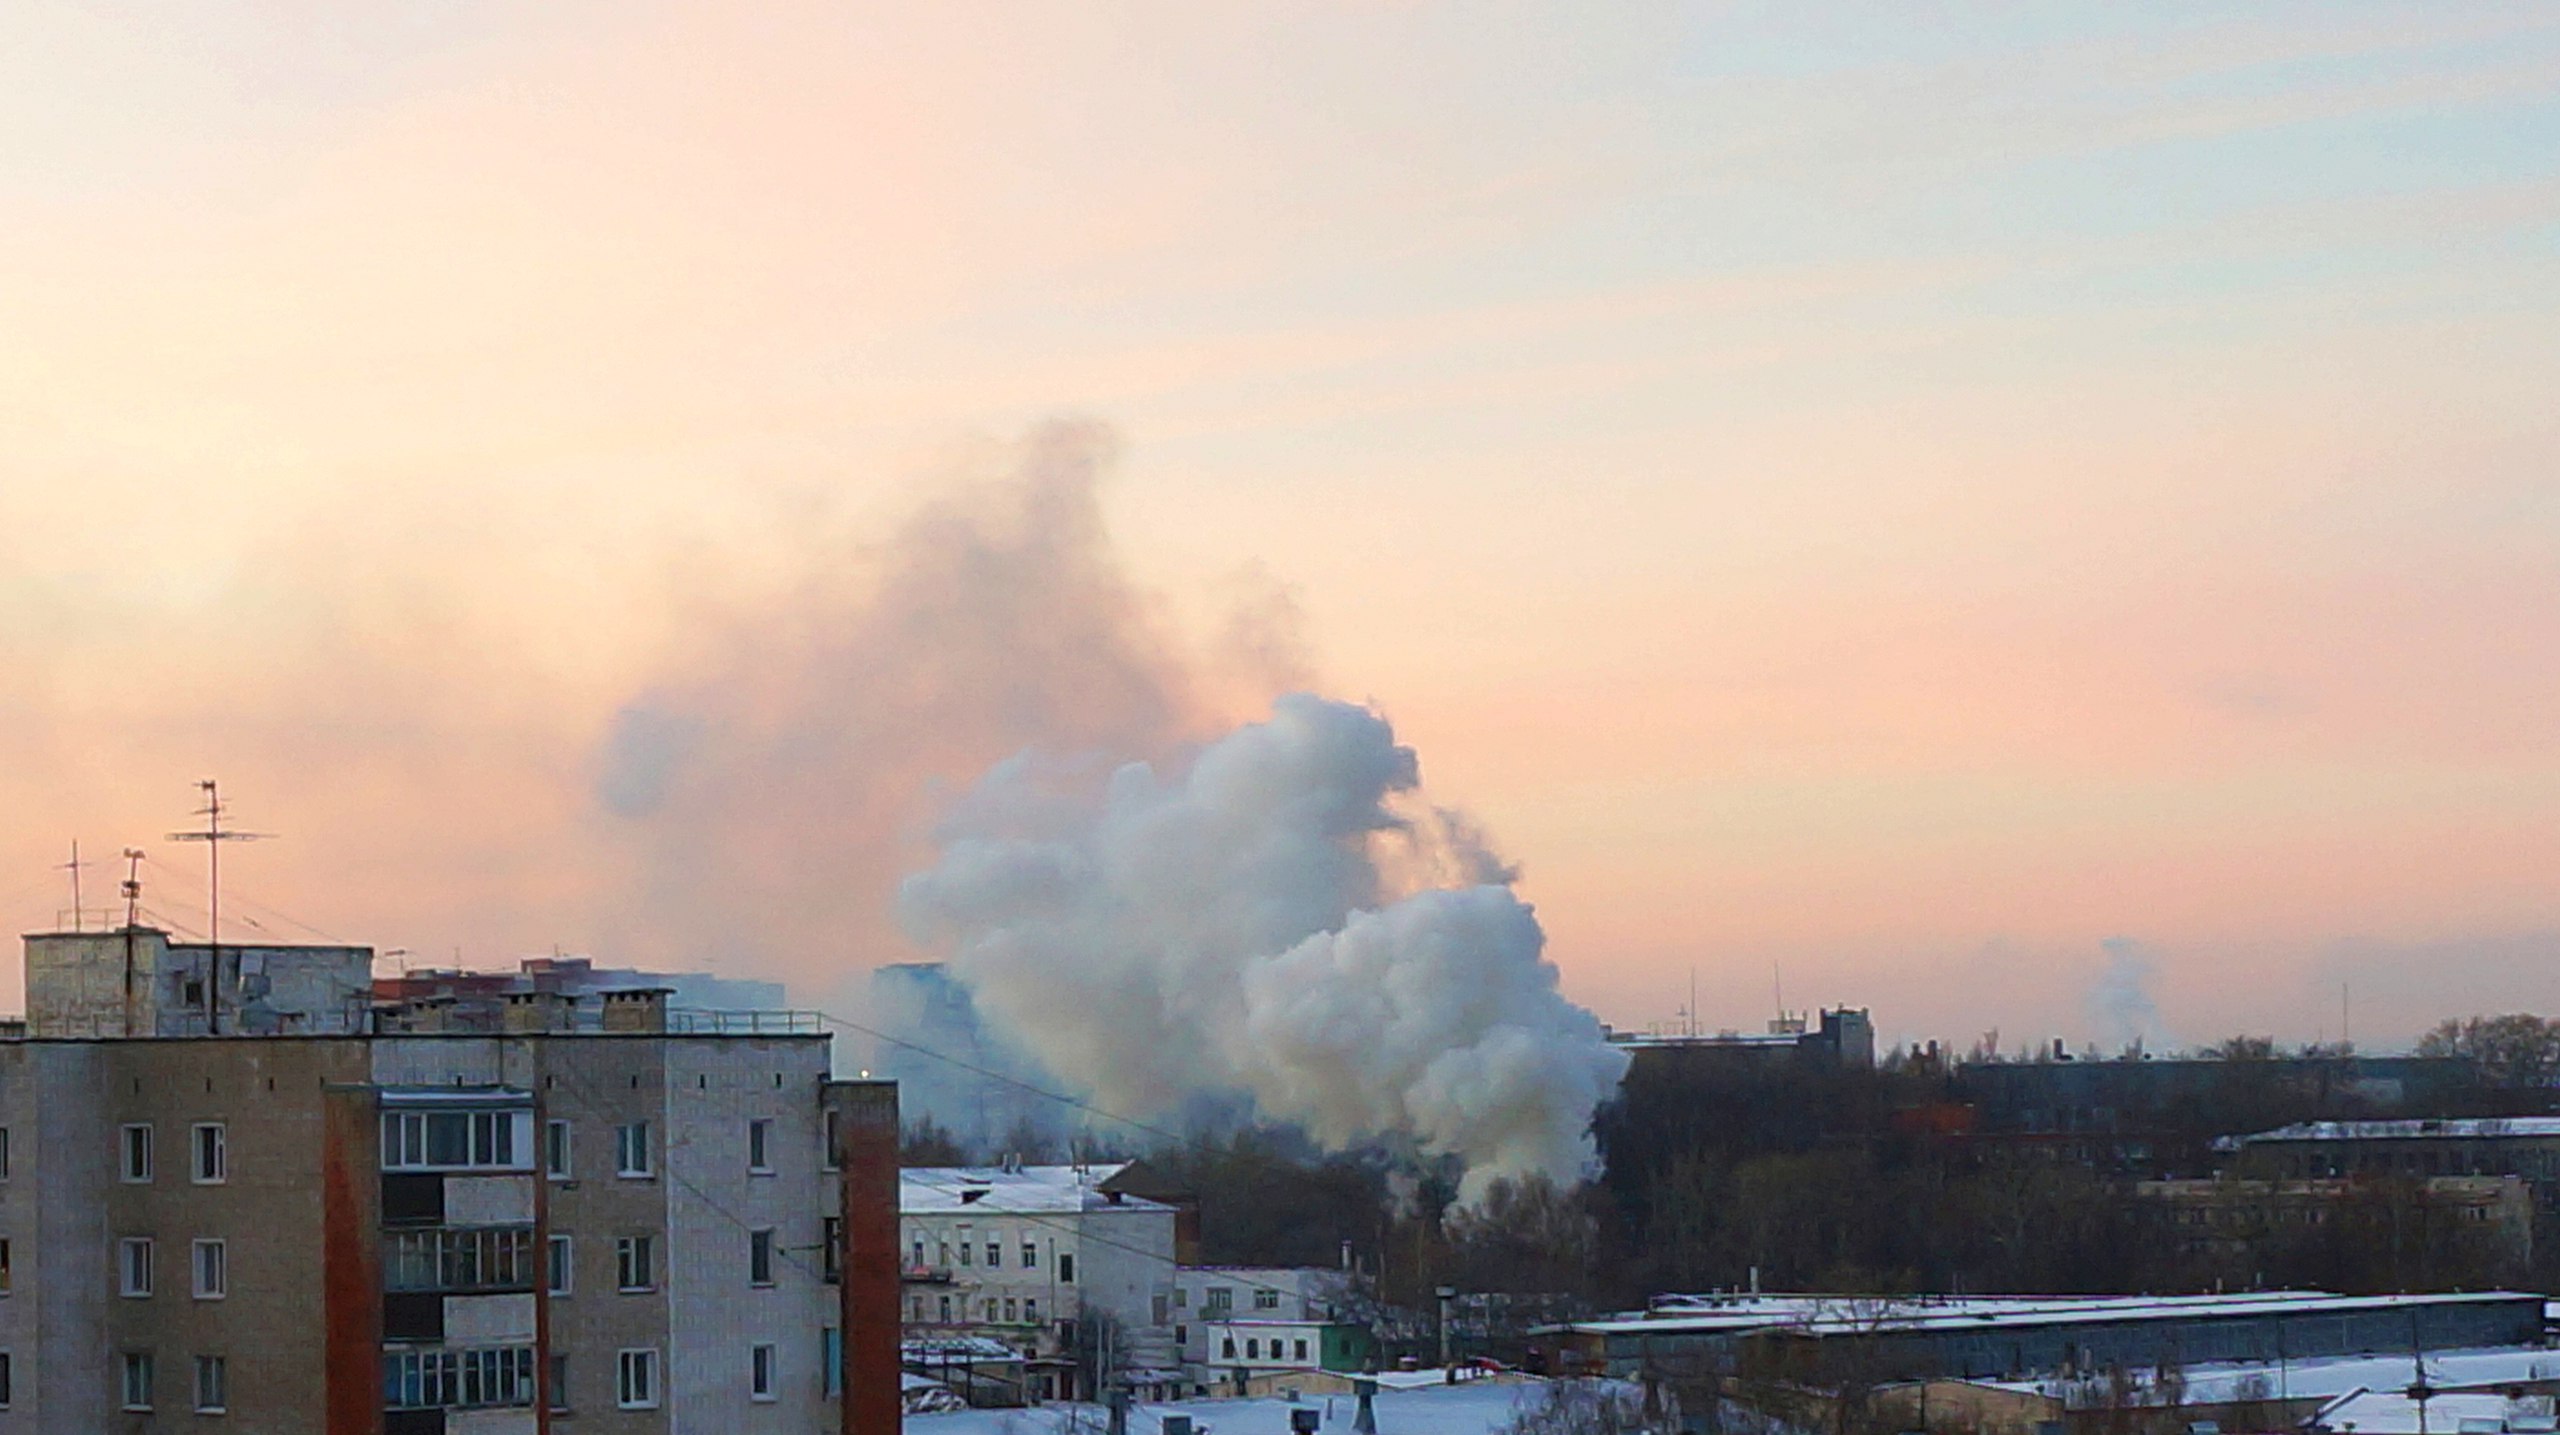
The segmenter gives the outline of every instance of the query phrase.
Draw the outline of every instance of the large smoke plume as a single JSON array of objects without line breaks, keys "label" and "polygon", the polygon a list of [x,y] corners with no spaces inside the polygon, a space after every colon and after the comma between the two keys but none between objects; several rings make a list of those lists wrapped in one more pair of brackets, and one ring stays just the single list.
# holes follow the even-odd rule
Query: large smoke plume
[{"label": "large smoke plume", "polygon": [[[1281,692],[1306,678],[1287,607],[1261,592],[1188,641],[1164,604],[1127,577],[1103,527],[1097,489],[1113,445],[1098,428],[1062,423],[992,455],[874,547],[812,540],[765,597],[705,623],[706,637],[623,706],[605,742],[594,791],[636,864],[616,948],[685,964],[719,957],[794,984],[913,1045],[890,1063],[918,1108],[986,1145],[1024,1123],[1060,1128],[1063,1110],[915,1053],[920,1047],[1152,1121],[1258,1110],[1336,1146],[1378,1137],[1463,1159],[1474,1185],[1504,1173],[1579,1174],[1589,1116],[1623,1067],[1592,1017],[1559,996],[1536,920],[1468,821],[1420,800],[1416,757],[1370,709]],[[951,964],[865,983],[869,969],[915,956],[900,928]]]},{"label": "large smoke plume", "polygon": [[1399,891],[1399,875],[1444,866],[1399,859],[1467,844],[1445,821],[1398,811],[1419,783],[1415,756],[1373,710],[1298,693],[1280,699],[1267,719],[1238,728],[1176,764],[1129,763],[1103,774],[1026,755],[999,765],[951,814],[939,863],[903,884],[901,909],[920,938],[944,947],[976,1004],[1058,1075],[1122,1115],[1172,1113],[1202,1093],[1242,1091],[1264,1115],[1296,1123],[1329,1145],[1396,1137],[1467,1163],[1465,1195],[1506,1174],[1577,1178],[1588,1158],[1588,1118],[1625,1069],[1595,1018],[1562,998],[1532,910],[1499,883]]}]

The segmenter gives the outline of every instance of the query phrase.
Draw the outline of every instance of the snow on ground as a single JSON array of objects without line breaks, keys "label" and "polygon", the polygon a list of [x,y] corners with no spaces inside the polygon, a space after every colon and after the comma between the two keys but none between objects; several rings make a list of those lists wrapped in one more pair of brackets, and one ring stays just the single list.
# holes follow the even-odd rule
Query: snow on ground
[{"label": "snow on ground", "polygon": [[[1379,1435],[1484,1435],[1509,1423],[1517,1400],[1539,1395],[1541,1383],[1484,1380],[1455,1385],[1429,1384],[1414,1389],[1383,1389],[1374,1399]],[[1195,1435],[1289,1435],[1292,1408],[1318,1409],[1325,1435],[1351,1435],[1357,1400],[1350,1395],[1311,1395],[1294,1404],[1275,1398],[1199,1400],[1131,1406],[1128,1435],[1159,1435],[1163,1415],[1182,1414],[1193,1417]],[[1054,1404],[1022,1410],[972,1410],[948,1414],[908,1416],[903,1426],[910,1435],[1094,1435],[1107,1429],[1107,1413],[1098,1405]]]}]

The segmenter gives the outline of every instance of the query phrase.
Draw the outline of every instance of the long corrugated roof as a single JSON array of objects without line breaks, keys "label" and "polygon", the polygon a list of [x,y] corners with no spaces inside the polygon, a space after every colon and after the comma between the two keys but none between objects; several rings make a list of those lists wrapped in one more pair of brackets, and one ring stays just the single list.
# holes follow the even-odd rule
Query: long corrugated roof
[{"label": "long corrugated roof", "polygon": [[1744,1330],[1782,1328],[1814,1335],[1961,1330],[2106,1322],[2251,1316],[2277,1312],[2340,1313],[2415,1305],[2543,1299],[2537,1296],[2501,1291],[2440,1294],[2348,1296],[2314,1290],[2195,1296],[1967,1298],[1745,1297],[1722,1307],[1664,1308],[1643,1315],[1570,1324],[1572,1332],[1607,1335],[1695,1335]]},{"label": "long corrugated roof", "polygon": [[1137,1196],[1108,1194],[1098,1188],[1124,1167],[1125,1163],[1086,1166],[1060,1166],[907,1168],[901,1172],[901,1212],[910,1215],[968,1212],[996,1215],[1050,1215],[1102,1210],[1173,1211],[1174,1207]]}]

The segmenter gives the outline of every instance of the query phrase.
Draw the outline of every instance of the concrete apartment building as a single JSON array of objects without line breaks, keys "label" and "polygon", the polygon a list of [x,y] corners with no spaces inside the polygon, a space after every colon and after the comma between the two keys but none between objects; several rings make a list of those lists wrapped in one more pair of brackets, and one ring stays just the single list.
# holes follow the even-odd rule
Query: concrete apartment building
[{"label": "concrete apartment building", "polygon": [[1025,1356],[1026,1400],[1090,1397],[1093,1372],[1123,1376],[1141,1387],[1169,1387],[1178,1380],[1168,1312],[1175,1267],[1177,1211],[1171,1205],[1105,1188],[1120,1166],[911,1167],[901,1174],[900,1217],[906,1328],[910,1339],[929,1342],[976,1336],[999,1342]]},{"label": "concrete apartment building", "polygon": [[365,948],[202,947],[140,930],[27,937],[27,1019],[0,1042],[0,1433],[212,1429],[374,1432],[738,1432],[895,1428],[894,1086],[830,1081],[823,1035],[669,1011],[663,992],[539,992],[373,1006]]}]

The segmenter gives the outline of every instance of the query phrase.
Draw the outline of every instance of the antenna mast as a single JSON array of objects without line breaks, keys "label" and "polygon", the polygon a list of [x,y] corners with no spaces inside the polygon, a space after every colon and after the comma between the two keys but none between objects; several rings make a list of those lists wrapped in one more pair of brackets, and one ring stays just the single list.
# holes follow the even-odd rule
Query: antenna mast
[{"label": "antenna mast", "polygon": [[138,905],[142,887],[138,872],[138,865],[145,855],[142,849],[127,847],[121,852],[128,864],[128,874],[120,885],[126,906],[124,927],[129,931],[138,924]]},{"label": "antenna mast", "polygon": [[224,842],[263,840],[272,835],[225,828],[221,823],[228,809],[219,797],[217,780],[207,778],[196,783],[205,800],[195,813],[206,820],[202,829],[168,834],[171,841],[200,841],[207,845],[209,868],[209,942],[211,959],[207,993],[208,1032],[219,1035],[219,996],[222,978],[220,932],[220,849]]},{"label": "antenna mast", "polygon": [[70,859],[64,864],[58,864],[56,870],[66,870],[70,875],[71,889],[74,900],[72,910],[72,930],[76,933],[84,930],[84,916],[82,905],[81,871],[86,867],[98,865],[94,863],[84,863],[79,856],[79,844],[76,838],[70,842]]}]

